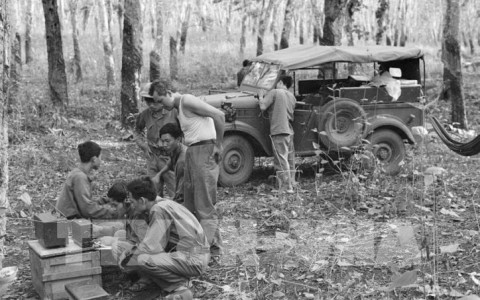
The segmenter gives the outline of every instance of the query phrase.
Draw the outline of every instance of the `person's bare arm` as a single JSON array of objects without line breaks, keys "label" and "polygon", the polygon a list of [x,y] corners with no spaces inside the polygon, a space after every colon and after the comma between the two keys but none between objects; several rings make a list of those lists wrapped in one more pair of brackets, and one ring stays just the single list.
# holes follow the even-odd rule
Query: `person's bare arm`
[{"label": "person's bare arm", "polygon": [[263,112],[267,110],[272,104],[274,100],[274,90],[272,90],[266,93],[266,96],[264,90],[259,90],[259,106],[261,111]]},{"label": "person's bare arm", "polygon": [[223,112],[218,109],[199,99],[195,99],[191,97],[185,97],[183,101],[183,106],[191,112],[199,116],[207,117],[211,117],[213,119],[216,132],[216,137],[217,145],[221,145],[223,143],[223,139],[225,123],[225,116]]},{"label": "person's bare arm", "polygon": [[143,134],[143,132],[145,128],[145,120],[142,119],[141,114],[137,116],[134,133],[134,139],[136,143],[143,152],[144,152],[148,159],[150,158],[152,154],[149,147]]},{"label": "person's bare arm", "polygon": [[191,112],[197,115],[205,117],[211,117],[213,120],[216,133],[216,144],[213,151],[212,156],[218,164],[222,160],[223,144],[223,138],[225,127],[225,116],[223,112],[212,106],[200,99],[191,97],[185,97],[183,101],[183,107],[187,109]]}]

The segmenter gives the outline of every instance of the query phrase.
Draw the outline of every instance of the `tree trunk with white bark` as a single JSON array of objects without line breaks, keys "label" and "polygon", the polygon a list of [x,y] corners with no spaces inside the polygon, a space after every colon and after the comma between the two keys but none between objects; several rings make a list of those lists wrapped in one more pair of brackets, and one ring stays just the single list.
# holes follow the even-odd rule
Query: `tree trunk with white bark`
[{"label": "tree trunk with white bark", "polygon": [[9,22],[11,11],[11,0],[5,0],[0,2],[0,72],[1,76],[0,87],[0,271],[3,267],[3,260],[5,256],[5,247],[4,243],[6,235],[7,225],[7,211],[10,207],[9,200],[7,194],[9,177],[8,168],[8,115],[7,111],[8,105],[8,90],[10,75],[9,77],[10,61],[10,46],[12,38],[12,27]]},{"label": "tree trunk with white bark", "polygon": [[108,17],[108,12],[107,12],[105,0],[98,0],[98,13],[100,26],[100,30],[102,35],[103,48],[104,52],[104,60],[106,75],[107,83],[107,87],[113,86],[115,83],[115,73],[113,52],[111,42],[111,36],[109,32]]}]

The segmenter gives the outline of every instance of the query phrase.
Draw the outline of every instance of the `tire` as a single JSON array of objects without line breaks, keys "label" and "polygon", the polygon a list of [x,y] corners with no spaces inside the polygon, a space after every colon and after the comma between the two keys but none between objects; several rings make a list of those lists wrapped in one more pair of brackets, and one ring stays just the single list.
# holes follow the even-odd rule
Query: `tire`
[{"label": "tire", "polygon": [[338,98],[329,102],[324,106],[320,108],[321,112],[319,119],[318,128],[320,140],[325,147],[330,150],[339,150],[343,147],[348,147],[360,144],[361,140],[367,135],[366,114],[360,104],[353,100],[342,98]]},{"label": "tire", "polygon": [[406,156],[406,152],[405,145],[401,137],[397,133],[392,130],[386,129],[380,129],[373,132],[369,138],[369,140],[371,143],[372,151],[376,158],[380,163],[385,173],[389,175],[396,175],[400,172],[401,168],[400,163],[404,160]]},{"label": "tire", "polygon": [[249,178],[253,170],[254,156],[253,148],[249,141],[243,137],[238,135],[231,135],[224,138],[223,145],[224,149],[222,159],[220,163],[220,168],[219,183],[223,186],[236,186],[246,182]]}]

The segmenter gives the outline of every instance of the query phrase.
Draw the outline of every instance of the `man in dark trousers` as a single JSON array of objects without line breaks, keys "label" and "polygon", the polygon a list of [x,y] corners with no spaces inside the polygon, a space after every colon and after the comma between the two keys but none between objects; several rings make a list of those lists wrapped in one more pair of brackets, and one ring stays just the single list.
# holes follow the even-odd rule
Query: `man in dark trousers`
[{"label": "man in dark trousers", "polygon": [[181,94],[173,90],[171,84],[167,81],[154,81],[151,86],[149,93],[155,100],[162,103],[166,109],[178,109],[178,119],[185,138],[185,143],[188,147],[185,160],[184,191],[184,204],[197,218],[204,229],[211,247],[212,257],[216,260],[221,253],[222,243],[219,230],[219,220],[217,212],[214,206],[216,203],[217,185],[219,173],[219,164],[221,158],[223,138],[225,123],[225,117],[224,113],[210,105],[201,99],[189,94]]},{"label": "man in dark trousers", "polygon": [[287,186],[287,192],[293,193],[294,178],[295,164],[294,160],[295,156],[294,147],[294,133],[292,125],[296,100],[295,96],[289,91],[293,81],[291,76],[285,75],[281,75],[274,89],[270,90],[264,97],[264,90],[259,90],[259,106],[262,111],[268,111],[270,123],[270,135],[272,142],[274,157],[274,165],[277,172],[281,172],[281,179]]}]

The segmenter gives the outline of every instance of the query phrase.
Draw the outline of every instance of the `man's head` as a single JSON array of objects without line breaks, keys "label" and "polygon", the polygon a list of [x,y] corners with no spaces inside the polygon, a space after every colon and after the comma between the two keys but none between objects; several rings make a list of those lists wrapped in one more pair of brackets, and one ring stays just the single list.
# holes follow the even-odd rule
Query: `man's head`
[{"label": "man's head", "polygon": [[127,197],[128,195],[126,184],[123,182],[115,182],[110,188],[107,193],[107,196],[117,202],[123,203]]},{"label": "man's head", "polygon": [[153,183],[150,178],[146,177],[142,178],[135,179],[127,184],[127,191],[131,194],[132,200],[132,208],[135,214],[141,214],[149,210],[147,203],[155,201],[157,196],[155,187]]},{"label": "man's head", "polygon": [[159,80],[152,82],[151,86],[150,86],[148,94],[156,101],[162,104],[165,108],[169,110],[173,109],[174,105],[174,100],[172,95],[175,91],[170,81],[166,80]]},{"label": "man's head", "polygon": [[291,76],[287,75],[281,75],[277,84],[280,83],[282,83],[285,88],[288,89],[292,86],[293,80],[293,78]]},{"label": "man's head", "polygon": [[169,154],[172,154],[176,148],[180,145],[182,141],[181,141],[183,134],[183,133],[178,125],[174,123],[167,123],[160,129],[159,133],[160,141],[165,149]]},{"label": "man's head", "polygon": [[78,152],[82,163],[92,163],[92,167],[93,169],[97,169],[100,167],[101,163],[101,147],[96,143],[91,141],[87,141],[83,143],[78,145]]},{"label": "man's head", "polygon": [[152,84],[153,83],[149,82],[145,84],[141,88],[140,92],[140,96],[145,102],[151,111],[157,112],[163,109],[164,107],[162,103],[157,101],[149,94]]}]

